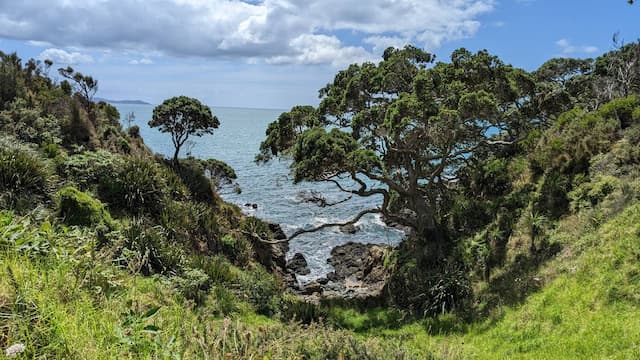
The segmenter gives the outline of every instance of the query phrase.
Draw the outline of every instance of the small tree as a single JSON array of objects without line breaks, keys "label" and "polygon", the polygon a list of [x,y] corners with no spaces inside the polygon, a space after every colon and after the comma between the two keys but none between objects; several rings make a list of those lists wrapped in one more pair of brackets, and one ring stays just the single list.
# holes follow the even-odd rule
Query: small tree
[{"label": "small tree", "polygon": [[173,142],[175,149],[173,160],[174,164],[178,164],[178,157],[180,149],[184,145],[191,135],[196,136],[202,136],[206,134],[212,134],[214,129],[219,128],[219,121],[217,117],[212,115],[211,109],[196,99],[183,96],[178,96],[166,100],[154,109],[152,120],[148,123],[150,127],[159,127],[161,132],[171,133]]},{"label": "small tree", "polygon": [[80,94],[82,98],[83,104],[88,115],[91,117],[93,116],[93,98],[98,90],[98,80],[94,79],[93,77],[84,75],[82,73],[75,71],[70,65],[66,68],[59,68],[58,71],[60,75],[69,80],[72,80],[75,84],[76,92]]}]

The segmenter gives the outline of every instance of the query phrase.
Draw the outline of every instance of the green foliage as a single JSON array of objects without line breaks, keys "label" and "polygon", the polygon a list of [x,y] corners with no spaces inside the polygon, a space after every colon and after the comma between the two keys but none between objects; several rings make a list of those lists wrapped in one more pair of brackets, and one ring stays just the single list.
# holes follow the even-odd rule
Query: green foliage
[{"label": "green foliage", "polygon": [[15,141],[9,138],[0,138],[0,194],[3,206],[20,208],[24,207],[28,208],[34,205],[34,201],[41,200],[45,200],[48,196],[48,191],[51,185],[50,181],[51,173],[49,164],[42,160],[34,150]]},{"label": "green foliage", "polygon": [[59,121],[50,115],[46,116],[42,116],[40,109],[29,109],[25,100],[19,99],[7,105],[7,110],[0,112],[0,130],[8,134],[12,134],[18,139],[24,142],[39,144],[52,143],[56,144],[62,141],[61,127]]},{"label": "green foliage", "polygon": [[103,176],[99,179],[99,195],[113,209],[124,210],[132,214],[142,214],[146,213],[157,214],[161,212],[172,189],[167,186],[166,172],[161,165],[150,159],[138,158],[123,158],[123,161],[115,166],[111,174]]},{"label": "green foliage", "polygon": [[637,115],[640,110],[640,98],[636,96],[629,96],[622,98],[614,99],[600,107],[597,112],[599,115],[606,119],[615,119],[619,122],[622,129],[625,129],[640,122],[640,116]]},{"label": "green foliage", "polygon": [[218,128],[219,124],[217,117],[212,115],[211,110],[208,106],[202,104],[199,100],[183,96],[178,96],[166,100],[160,105],[154,108],[152,120],[149,121],[149,127],[159,127],[160,132],[171,133],[173,143],[175,150],[173,161],[177,163],[180,149],[191,135],[200,137],[206,134],[212,134],[214,129]]},{"label": "green foliage", "polygon": [[182,160],[178,165],[173,168],[175,172],[189,190],[194,200],[212,204],[218,203],[218,197],[215,191],[214,183],[212,182],[211,178],[206,176],[207,166],[208,162],[199,160],[194,158],[188,158]]},{"label": "green foliage", "polygon": [[267,315],[272,315],[276,313],[279,307],[279,295],[281,291],[281,286],[273,274],[269,273],[262,266],[256,266],[255,268],[242,274],[239,279],[239,285],[243,295],[248,302],[254,307],[257,313]]},{"label": "green foliage", "polygon": [[166,229],[169,239],[178,244],[202,251],[210,252],[215,252],[219,251],[220,246],[218,242],[221,233],[221,229],[218,223],[218,217],[210,206],[201,203],[187,202],[169,201],[164,206],[158,220],[161,225]]},{"label": "green foliage", "polygon": [[173,282],[179,293],[186,299],[191,300],[200,305],[204,303],[205,297],[211,286],[211,282],[208,275],[200,269],[185,269],[181,276],[173,279]]},{"label": "green foliage", "polygon": [[88,194],[81,191],[72,186],[68,186],[58,191],[57,195],[58,203],[58,215],[63,218],[64,222],[69,225],[93,226],[100,225],[105,225],[109,227],[113,227],[113,220],[103,204],[98,200],[93,198]]},{"label": "green foliage", "polygon": [[615,189],[620,187],[620,180],[616,177],[604,175],[599,175],[592,180],[581,184],[568,193],[568,197],[571,201],[571,209],[575,212],[585,208],[591,208],[599,203],[608,195],[612,193]]},{"label": "green foliage", "polygon": [[116,245],[120,254],[119,258],[123,265],[126,265],[127,269],[133,273],[140,273],[144,275],[149,275],[159,273],[175,272],[184,262],[184,249],[174,246],[168,241],[163,228],[158,226],[154,226],[141,219],[134,219],[130,225],[124,229],[121,240]]},{"label": "green foliage", "polygon": [[387,292],[393,304],[401,308],[409,309],[415,313],[425,316],[432,316],[463,308],[471,292],[471,284],[466,271],[461,265],[451,262],[444,262],[428,270],[421,266],[411,257],[404,255],[397,264],[387,285]]}]

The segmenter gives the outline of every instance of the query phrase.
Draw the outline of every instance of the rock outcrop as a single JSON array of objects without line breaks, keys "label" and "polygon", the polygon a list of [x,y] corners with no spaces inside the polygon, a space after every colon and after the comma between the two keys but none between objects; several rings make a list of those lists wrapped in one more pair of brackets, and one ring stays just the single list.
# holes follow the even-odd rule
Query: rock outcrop
[{"label": "rock outcrop", "polygon": [[307,275],[311,272],[308,266],[306,259],[302,253],[296,253],[287,263],[286,268],[292,272],[297,275]]},{"label": "rock outcrop", "polygon": [[340,298],[360,300],[367,300],[380,297],[382,293],[389,275],[384,266],[385,257],[393,249],[389,246],[372,244],[350,243],[334,248],[331,253],[331,257],[327,262],[333,266],[335,270],[328,274],[326,278],[315,280],[303,286],[300,292],[304,295],[310,295],[315,294],[330,298]]}]

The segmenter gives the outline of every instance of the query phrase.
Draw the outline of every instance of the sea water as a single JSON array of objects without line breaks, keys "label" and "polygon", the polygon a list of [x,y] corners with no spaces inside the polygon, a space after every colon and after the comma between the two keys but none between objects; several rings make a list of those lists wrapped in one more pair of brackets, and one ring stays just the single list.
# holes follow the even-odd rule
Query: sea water
[{"label": "sea water", "polygon": [[[193,137],[181,150],[181,157],[188,155],[203,159],[213,158],[221,160],[233,167],[238,177],[237,182],[243,192],[237,194],[232,187],[221,188],[221,195],[225,200],[241,207],[245,213],[269,221],[279,223],[288,235],[301,228],[309,228],[329,222],[346,222],[362,210],[380,206],[381,197],[355,198],[341,204],[324,208],[302,200],[300,193],[314,191],[321,193],[329,203],[343,199],[347,196],[331,183],[304,182],[294,185],[289,167],[291,160],[275,159],[266,164],[256,164],[254,160],[268,124],[276,119],[283,110],[214,107],[211,111],[220,119],[220,127],[211,135]],[[327,262],[332,248],[350,241],[358,242],[395,245],[404,238],[404,233],[386,226],[378,215],[372,214],[366,216],[357,223],[361,230],[354,234],[344,234],[337,228],[329,228],[313,233],[308,233],[292,239],[288,258],[299,252],[307,259],[311,272],[308,276],[298,276],[302,283],[324,276],[333,269]],[[132,112],[136,119],[130,124],[139,126],[145,142],[153,151],[170,157],[174,150],[170,136],[146,125],[152,116],[153,105],[114,104],[119,110],[124,126],[128,125],[124,119]],[[256,209],[244,204],[257,204]]]}]

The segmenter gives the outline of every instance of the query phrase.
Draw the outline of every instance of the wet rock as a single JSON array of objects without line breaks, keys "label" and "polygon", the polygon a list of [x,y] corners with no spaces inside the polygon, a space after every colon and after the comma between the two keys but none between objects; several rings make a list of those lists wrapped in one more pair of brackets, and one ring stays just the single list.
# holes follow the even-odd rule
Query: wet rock
[{"label": "wet rock", "polygon": [[348,225],[342,226],[339,228],[341,232],[348,234],[354,234],[360,230],[360,227],[352,224],[350,224]]},{"label": "wet rock", "polygon": [[302,275],[306,275],[310,274],[310,270],[307,262],[304,256],[300,253],[296,253],[287,263],[287,269],[295,274]]}]

